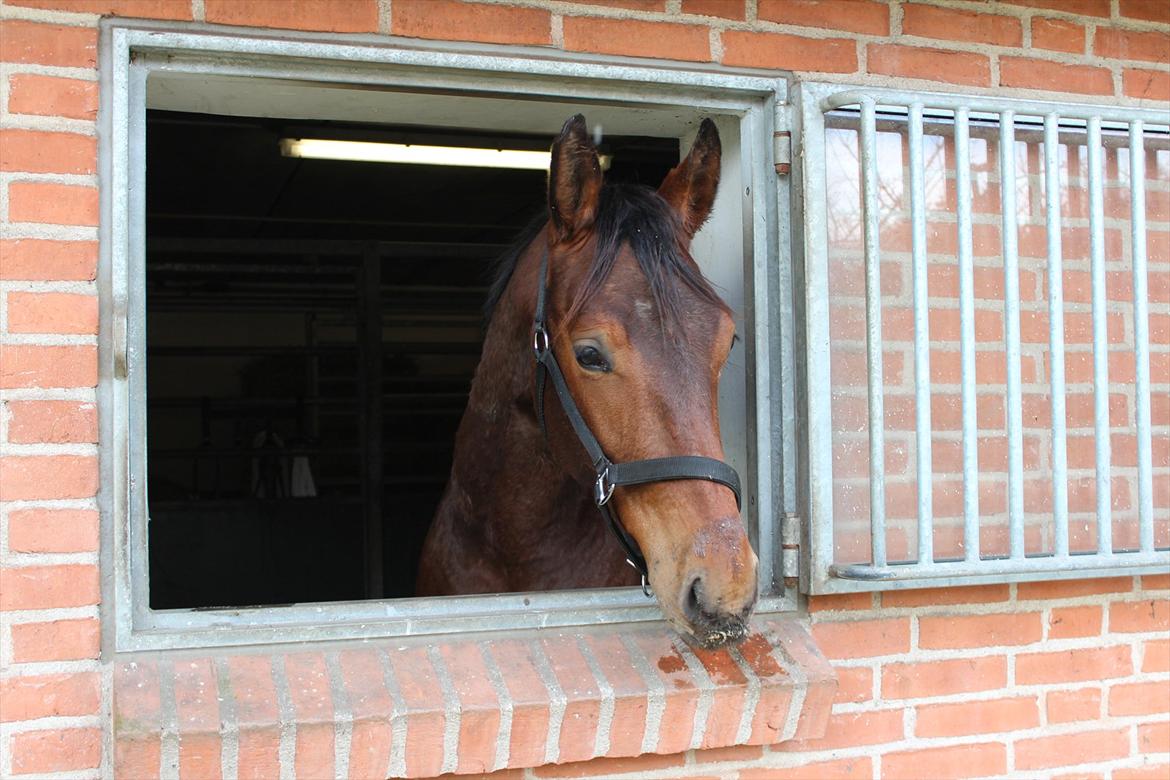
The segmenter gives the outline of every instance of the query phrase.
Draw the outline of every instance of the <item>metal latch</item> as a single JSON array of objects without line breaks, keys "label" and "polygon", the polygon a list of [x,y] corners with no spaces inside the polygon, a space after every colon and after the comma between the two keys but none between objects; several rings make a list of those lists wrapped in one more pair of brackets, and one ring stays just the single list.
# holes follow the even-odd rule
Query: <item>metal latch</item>
[{"label": "metal latch", "polygon": [[791,133],[788,131],[776,131],[773,137],[773,153],[774,165],[776,173],[780,175],[789,175],[791,168]]}]

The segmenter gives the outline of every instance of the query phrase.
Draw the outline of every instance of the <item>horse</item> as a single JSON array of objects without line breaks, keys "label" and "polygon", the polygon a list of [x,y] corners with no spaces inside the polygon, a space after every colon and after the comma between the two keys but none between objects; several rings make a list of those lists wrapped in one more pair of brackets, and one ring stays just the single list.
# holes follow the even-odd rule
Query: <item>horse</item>
[{"label": "horse", "polygon": [[[719,183],[721,146],[714,122],[704,119],[689,154],[668,173],[657,191],[645,185],[604,183],[599,157],[581,114],[570,118],[552,143],[547,192],[548,213],[523,232],[503,259],[489,298],[489,317],[482,353],[457,433],[451,474],[423,547],[415,592],[422,596],[637,585],[639,563],[666,620],[687,640],[709,648],[743,640],[758,595],[757,560],[740,517],[738,485],[724,464],[717,405],[719,377],[736,337],[732,314],[689,254],[690,240],[710,215]],[[634,462],[676,465],[674,473],[651,480],[605,480],[608,474]],[[545,364],[564,366],[556,391],[560,406],[544,392]],[[597,513],[601,504],[610,510],[611,535]],[[592,457],[603,450],[605,474]]]}]

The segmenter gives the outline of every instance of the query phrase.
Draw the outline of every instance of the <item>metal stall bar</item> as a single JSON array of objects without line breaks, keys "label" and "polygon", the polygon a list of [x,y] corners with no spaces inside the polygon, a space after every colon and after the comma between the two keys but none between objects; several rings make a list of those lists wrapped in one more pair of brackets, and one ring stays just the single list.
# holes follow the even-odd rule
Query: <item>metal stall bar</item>
[{"label": "metal stall bar", "polygon": [[912,249],[913,300],[914,332],[914,365],[916,408],[916,444],[918,496],[917,559],[919,564],[933,563],[933,523],[931,393],[928,288],[926,237],[926,213],[923,150],[923,105],[917,102],[910,105],[908,134]]},{"label": "metal stall bar", "polygon": [[970,562],[979,560],[979,492],[978,470],[975,369],[975,349],[971,191],[969,115],[965,107],[956,108],[954,127],[958,254],[960,325],[962,469],[963,480],[964,559]]},{"label": "metal stall bar", "polygon": [[1052,470],[1054,555],[1062,560],[1069,554],[1068,536],[1066,396],[1065,390],[1063,272],[1059,164],[1059,116],[1052,112],[1044,117],[1044,149],[1048,298],[1050,361],[1051,445]]},{"label": "metal stall bar", "polygon": [[1004,277],[1004,329],[1006,372],[1006,429],[1008,441],[1008,496],[1009,550],[1011,559],[1022,559],[1024,555],[1023,480],[1022,445],[1022,409],[1020,367],[1020,322],[1018,240],[1015,150],[1015,111],[1008,110],[1001,114],[999,130],[999,158],[1001,205],[1001,224]]},{"label": "metal stall bar", "polygon": [[860,161],[861,165],[864,232],[868,391],[870,477],[869,481],[872,565],[883,568],[886,564],[885,504],[883,351],[881,313],[880,256],[875,104],[872,99],[866,98],[861,103]]},{"label": "metal stall bar", "polygon": [[1096,511],[1098,555],[1112,555],[1111,470],[1111,447],[1109,425],[1109,411],[1107,305],[1104,260],[1103,170],[1102,153],[1101,120],[1099,116],[1093,116],[1088,120],[1087,135],[1089,231],[1093,367],[1096,483]]},{"label": "metal stall bar", "polygon": [[1130,177],[1135,373],[1135,411],[1138,463],[1138,498],[1140,551],[1151,552],[1154,548],[1151,426],[1149,361],[1149,329],[1145,195],[1145,158],[1143,121],[1137,120],[1130,125]]}]

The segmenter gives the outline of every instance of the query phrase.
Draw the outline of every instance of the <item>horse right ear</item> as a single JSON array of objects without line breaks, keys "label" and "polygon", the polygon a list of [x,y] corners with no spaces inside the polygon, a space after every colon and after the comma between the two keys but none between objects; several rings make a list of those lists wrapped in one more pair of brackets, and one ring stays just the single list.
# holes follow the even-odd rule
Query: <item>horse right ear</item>
[{"label": "horse right ear", "polygon": [[584,117],[578,113],[566,121],[552,146],[548,185],[548,194],[550,221],[557,241],[569,241],[590,227],[596,218],[602,183],[602,173],[596,148],[589,138]]}]

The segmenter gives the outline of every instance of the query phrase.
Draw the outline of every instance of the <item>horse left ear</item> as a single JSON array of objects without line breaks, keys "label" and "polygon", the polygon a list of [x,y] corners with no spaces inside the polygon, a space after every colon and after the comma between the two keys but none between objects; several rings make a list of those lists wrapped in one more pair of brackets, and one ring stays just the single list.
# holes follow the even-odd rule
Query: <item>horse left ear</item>
[{"label": "horse left ear", "polygon": [[693,237],[709,216],[714,202],[719,182],[721,165],[721,146],[718,132],[712,119],[704,119],[700,125],[696,139],[687,157],[668,173],[657,192],[678,212],[688,239]]},{"label": "horse left ear", "polygon": [[569,241],[579,236],[592,226],[596,217],[603,177],[596,148],[589,137],[584,117],[578,114],[567,120],[552,146],[548,184],[548,197],[550,220],[558,240]]}]

